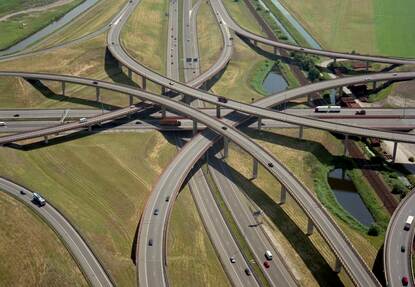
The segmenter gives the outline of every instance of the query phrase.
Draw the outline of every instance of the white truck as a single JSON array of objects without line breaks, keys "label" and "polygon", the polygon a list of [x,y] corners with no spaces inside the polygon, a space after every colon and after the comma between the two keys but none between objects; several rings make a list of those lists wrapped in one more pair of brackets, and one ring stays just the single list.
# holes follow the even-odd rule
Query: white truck
[{"label": "white truck", "polygon": [[341,107],[339,106],[331,105],[327,105],[329,106],[319,106],[315,107],[315,112],[326,113],[333,113],[333,112],[337,113],[341,111]]},{"label": "white truck", "polygon": [[406,221],[404,226],[404,230],[408,231],[410,228],[414,218],[414,216],[408,216],[407,220]]}]

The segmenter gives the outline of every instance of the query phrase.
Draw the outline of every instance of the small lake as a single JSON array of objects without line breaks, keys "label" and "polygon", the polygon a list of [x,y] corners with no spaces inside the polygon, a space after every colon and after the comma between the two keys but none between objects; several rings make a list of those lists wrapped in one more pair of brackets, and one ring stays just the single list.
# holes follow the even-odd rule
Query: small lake
[{"label": "small lake", "polygon": [[264,80],[262,86],[263,88],[269,95],[278,93],[283,91],[287,89],[288,85],[288,84],[285,79],[282,75],[274,71],[270,71]]},{"label": "small lake", "polygon": [[340,169],[335,169],[329,173],[328,180],[330,186],[337,200],[344,209],[348,212],[358,221],[365,226],[369,226],[375,222],[373,217],[370,213],[356,189],[352,181],[345,174],[344,170]]},{"label": "small lake", "polygon": [[35,43],[41,39],[61,28],[67,24],[82,13],[94,5],[98,0],[86,0],[79,5],[74,8],[67,13],[56,21],[53,22],[42,29],[21,41],[7,49],[2,51],[0,51],[0,55],[5,55],[18,52],[26,48]]}]

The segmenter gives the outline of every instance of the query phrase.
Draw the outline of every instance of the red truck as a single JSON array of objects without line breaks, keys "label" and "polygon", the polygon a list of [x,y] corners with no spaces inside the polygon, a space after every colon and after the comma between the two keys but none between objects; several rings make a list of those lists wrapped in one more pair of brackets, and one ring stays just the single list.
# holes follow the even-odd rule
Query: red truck
[{"label": "red truck", "polygon": [[163,118],[165,119],[160,119],[159,124],[162,126],[180,126],[181,124],[181,123],[178,119],[172,118]]}]

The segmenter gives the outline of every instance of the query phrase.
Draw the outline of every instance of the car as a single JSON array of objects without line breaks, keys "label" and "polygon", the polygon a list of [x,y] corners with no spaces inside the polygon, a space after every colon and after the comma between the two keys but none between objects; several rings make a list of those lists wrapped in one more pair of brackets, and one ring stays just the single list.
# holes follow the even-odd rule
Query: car
[{"label": "car", "polygon": [[405,252],[406,249],[404,245],[401,245],[401,252]]},{"label": "car", "polygon": [[355,115],[366,115],[366,110],[362,109],[357,111],[356,110]]},{"label": "car", "polygon": [[249,276],[251,275],[251,270],[248,268],[246,268],[245,271],[246,275]]},{"label": "car", "polygon": [[166,196],[165,201],[168,202],[169,202],[170,198],[170,196]]},{"label": "car", "polygon": [[130,105],[130,108],[135,108],[137,106],[134,105]]},{"label": "car", "polygon": [[13,117],[20,117],[20,115],[18,114],[14,114]]},{"label": "car", "polygon": [[393,73],[393,76],[397,76],[398,74],[397,73]]},{"label": "car", "polygon": [[79,119],[79,123],[84,123],[88,121],[87,118],[84,117]]},{"label": "car", "polygon": [[0,126],[6,126],[6,123],[4,122],[0,122]]},{"label": "car", "polygon": [[225,126],[222,127],[223,130],[227,130],[227,127]]},{"label": "car", "polygon": [[222,96],[220,96],[219,98],[218,96],[218,101],[222,103],[227,103],[228,102],[227,98],[226,98]]},{"label": "car", "polygon": [[157,207],[154,211],[154,215],[158,215],[159,214],[159,210]]},{"label": "car", "polygon": [[149,239],[148,245],[151,246],[153,246],[153,239]]},{"label": "car", "polygon": [[230,257],[230,261],[231,263],[235,263],[236,261],[234,257],[232,257],[234,256]]},{"label": "car", "polygon": [[273,163],[268,163],[268,166],[272,168],[273,167],[274,167]]},{"label": "car", "polygon": [[169,82],[169,85],[174,85],[174,82]]},{"label": "car", "polygon": [[20,190],[20,194],[23,195],[27,194],[26,193],[26,191],[22,190]]},{"label": "car", "polygon": [[408,277],[407,276],[403,276],[402,279],[402,284],[403,286],[407,286],[409,282]]},{"label": "car", "polygon": [[98,85],[98,82],[96,81],[91,82],[95,85]]},{"label": "car", "polygon": [[271,267],[270,266],[270,263],[267,261],[264,262],[264,267],[267,268]]},{"label": "car", "polygon": [[365,78],[365,81],[369,81],[373,80],[369,77]]}]

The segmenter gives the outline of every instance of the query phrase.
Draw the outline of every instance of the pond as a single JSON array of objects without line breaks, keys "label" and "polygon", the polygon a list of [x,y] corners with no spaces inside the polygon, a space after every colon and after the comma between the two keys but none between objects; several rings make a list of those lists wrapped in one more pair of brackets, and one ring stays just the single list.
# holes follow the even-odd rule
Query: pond
[{"label": "pond", "polygon": [[262,84],[263,89],[269,94],[269,95],[278,93],[283,91],[287,89],[288,85],[288,84],[283,76],[277,72],[273,71],[270,71],[264,80]]},{"label": "pond", "polygon": [[337,200],[344,209],[348,212],[358,221],[365,226],[369,226],[375,222],[374,219],[357,191],[356,188],[350,178],[345,174],[344,170],[340,169],[335,169],[329,173],[328,180],[330,186]]},{"label": "pond", "polygon": [[55,31],[61,28],[85,11],[95,4],[99,0],[86,0],[76,7],[74,8],[56,21],[55,21],[28,37],[9,48],[0,52],[0,55],[5,55],[18,52],[26,48]]}]

